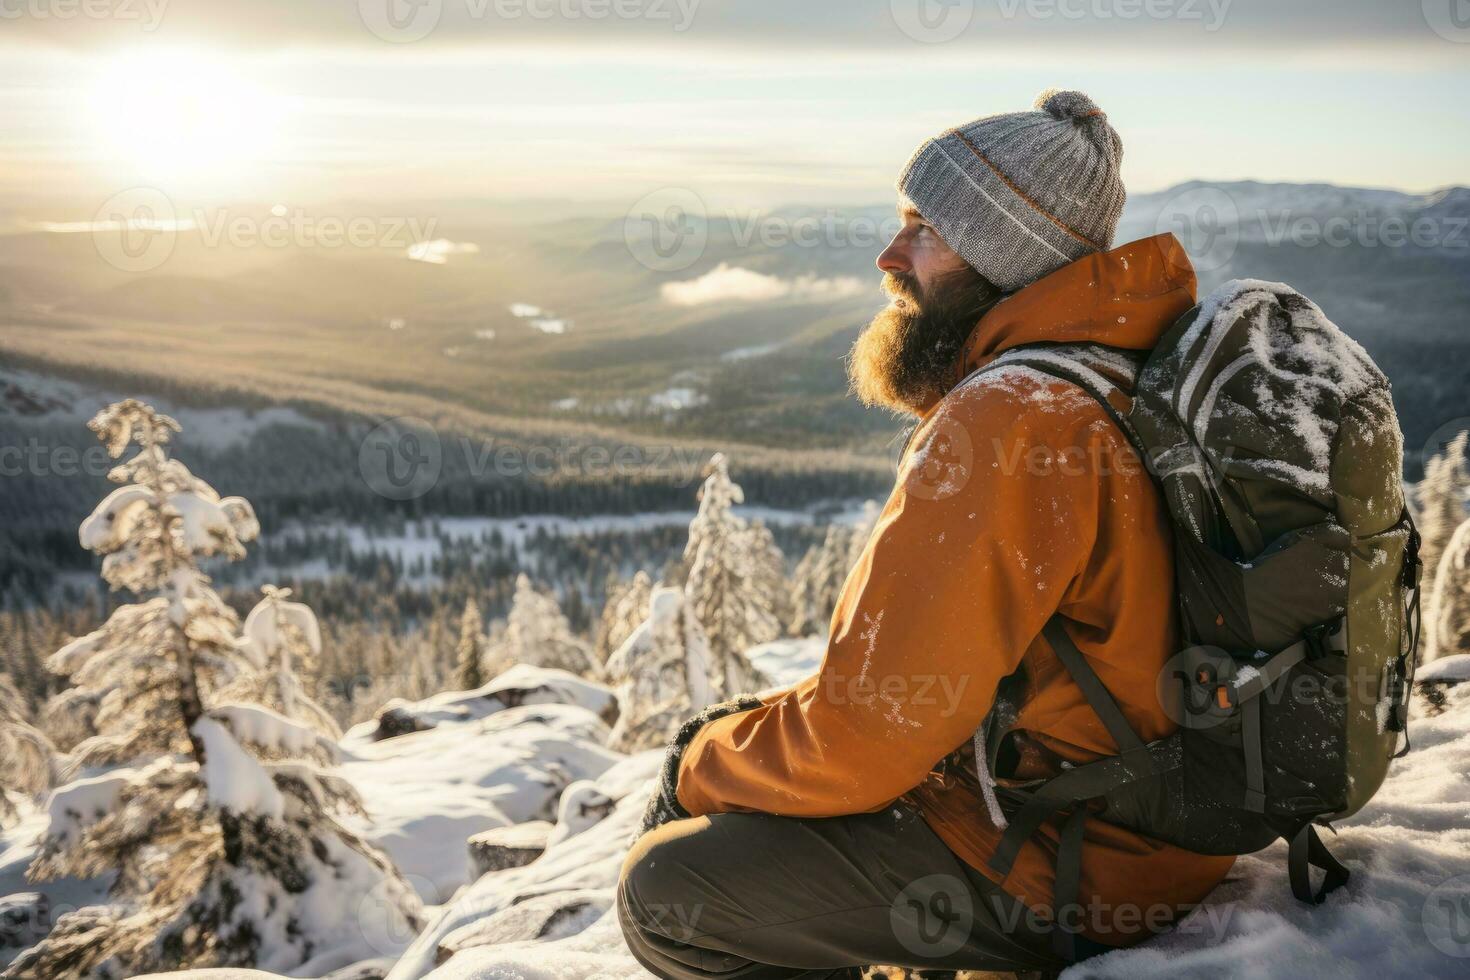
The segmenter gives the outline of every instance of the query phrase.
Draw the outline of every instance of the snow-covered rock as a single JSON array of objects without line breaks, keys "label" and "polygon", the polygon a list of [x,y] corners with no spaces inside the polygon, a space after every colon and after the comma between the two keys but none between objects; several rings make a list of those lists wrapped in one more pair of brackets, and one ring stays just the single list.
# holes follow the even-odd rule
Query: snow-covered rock
[{"label": "snow-covered rock", "polygon": [[381,957],[360,962],[334,971],[323,976],[320,980],[383,980],[391,970],[395,961],[394,957]]},{"label": "snow-covered rock", "polygon": [[605,792],[593,780],[583,780],[572,784],[564,790],[558,802],[557,822],[548,836],[547,847],[553,846],[581,833],[603,821],[616,807],[616,799]]},{"label": "snow-covered rock", "polygon": [[544,853],[554,824],[546,821],[532,821],[490,829],[470,837],[467,843],[473,876],[476,880],[486,874],[526,865]]},{"label": "snow-covered rock", "polygon": [[534,896],[453,931],[439,943],[436,959],[441,964],[454,955],[469,949],[499,946],[512,943],[547,942],[575,935],[586,929],[607,913],[612,903],[612,895],[609,889],[581,889]]},{"label": "snow-covered rock", "polygon": [[148,974],[140,976],[136,980],[189,980],[277,980],[277,975],[257,970],[234,968],[215,968]]},{"label": "snow-covered rock", "polygon": [[1453,685],[1470,681],[1470,654],[1459,654],[1442,658],[1419,668],[1415,676],[1415,682],[1422,684],[1432,684]]},{"label": "snow-covered rock", "polygon": [[[549,848],[541,857],[527,866],[487,875],[465,889],[417,939],[390,974],[390,980],[414,980],[431,974],[435,977],[524,977],[528,978],[647,977],[625,949],[610,902],[624,855],[635,833],[662,754],[652,751],[628,758],[607,770],[594,781],[597,791],[616,802],[605,819]],[[566,912],[541,940],[467,948],[441,963],[441,948],[456,932],[461,940],[476,934],[476,923],[486,922],[535,896],[561,896],[566,909],[600,894],[608,909],[583,931],[567,936],[567,927],[584,913]],[[510,928],[510,919],[498,919],[499,925],[484,928]]]},{"label": "snow-covered rock", "polygon": [[0,898],[0,948],[22,949],[39,941],[49,932],[51,926],[50,901],[45,894],[38,892],[22,892]]},{"label": "snow-covered rock", "polygon": [[379,741],[414,732],[429,730],[443,723],[475,721],[512,707],[537,704],[576,704],[611,723],[616,719],[617,702],[610,688],[563,670],[517,663],[485,685],[473,691],[445,692],[417,702],[396,699],[383,706],[374,720],[354,726],[347,734],[346,745],[371,740]]},{"label": "snow-covered rock", "polygon": [[465,844],[468,837],[494,827],[553,818],[563,789],[580,779],[597,778],[624,757],[602,746],[609,730],[603,721],[585,706],[547,702],[504,708],[473,721],[451,723],[384,741],[349,737],[343,743],[344,760],[338,772],[360,790],[370,817],[358,829],[365,838],[385,850],[430,905],[443,902],[472,877]]}]

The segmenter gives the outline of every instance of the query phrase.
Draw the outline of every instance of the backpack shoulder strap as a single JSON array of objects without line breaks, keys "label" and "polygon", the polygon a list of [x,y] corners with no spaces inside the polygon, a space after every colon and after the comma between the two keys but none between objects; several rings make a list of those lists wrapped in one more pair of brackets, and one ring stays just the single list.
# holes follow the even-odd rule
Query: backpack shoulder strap
[{"label": "backpack shoulder strap", "polygon": [[[966,380],[1009,366],[1025,366],[1079,387],[1094,398],[1144,459],[1144,448],[1126,416],[1126,407],[1120,407],[1114,399],[1131,401],[1131,393],[1143,353],[1091,344],[1035,344],[1012,349],[971,374]],[[1153,766],[1146,746],[1127,720],[1119,706],[1066,630],[1060,613],[1049,620],[1042,631],[1050,647],[1112,736],[1128,773],[1152,772]],[[1013,828],[1013,839],[1025,832]]]},{"label": "backpack shoulder strap", "polygon": [[1138,371],[1145,353],[1096,344],[1037,343],[1013,348],[970,374],[962,384],[981,376],[1014,366],[1023,366],[1072,384],[1090,395],[1123,433],[1143,461],[1149,460],[1146,448],[1127,416]]},{"label": "backpack shoulder strap", "polygon": [[[1075,961],[1075,938],[1059,919],[1064,911],[1075,907],[1079,899],[1083,830],[1088,811],[1085,801],[1100,796],[1114,788],[1157,772],[1152,754],[1066,630],[1063,617],[1057,613],[1045,625],[1042,635],[1117,745],[1119,755],[1066,771],[1036,789],[1006,826],[989,866],[1002,875],[1008,874],[1022,846],[1051,814],[1067,810],[1056,861],[1053,903],[1058,919],[1053,925],[1053,951],[1067,962]],[[1095,400],[1143,460],[1149,460],[1144,445],[1126,416],[1142,354],[1098,345],[1037,344],[1012,349],[970,375],[968,380],[1012,366],[1023,366],[1077,386]]]}]

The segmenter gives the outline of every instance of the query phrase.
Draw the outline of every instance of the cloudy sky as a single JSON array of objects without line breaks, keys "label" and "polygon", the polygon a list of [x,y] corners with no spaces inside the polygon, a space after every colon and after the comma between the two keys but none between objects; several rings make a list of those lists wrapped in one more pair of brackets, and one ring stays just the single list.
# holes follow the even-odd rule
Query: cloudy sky
[{"label": "cloudy sky", "polygon": [[1461,0],[761,0],[0,0],[0,192],[13,208],[75,207],[142,183],[195,199],[319,201],[338,197],[625,200],[665,187],[690,187],[711,203],[749,204],[873,202],[885,198],[898,168],[921,139],[973,116],[1025,107],[1047,85],[1083,88],[1106,110],[1125,141],[1125,176],[1133,192],[1155,190],[1192,178],[1316,181],[1422,190],[1470,180],[1470,5]]}]

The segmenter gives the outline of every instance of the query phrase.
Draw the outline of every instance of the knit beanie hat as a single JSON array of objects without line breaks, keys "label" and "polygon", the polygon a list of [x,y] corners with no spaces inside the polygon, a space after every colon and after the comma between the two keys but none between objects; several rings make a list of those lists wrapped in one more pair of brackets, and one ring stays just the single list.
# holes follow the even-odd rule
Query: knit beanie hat
[{"label": "knit beanie hat", "polygon": [[1050,89],[1036,97],[1036,110],[985,116],[921,144],[899,176],[898,189],[956,253],[1003,291],[1014,291],[1089,253],[1109,249],[1126,196],[1119,174],[1122,143],[1101,109],[1082,92]]}]

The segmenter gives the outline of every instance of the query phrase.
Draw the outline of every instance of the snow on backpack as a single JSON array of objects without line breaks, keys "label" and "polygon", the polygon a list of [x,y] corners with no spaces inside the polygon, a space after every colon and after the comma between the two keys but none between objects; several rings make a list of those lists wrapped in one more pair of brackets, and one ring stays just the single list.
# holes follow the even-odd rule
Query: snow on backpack
[{"label": "snow on backpack", "polygon": [[[1121,753],[1026,786],[993,786],[1008,720],[1003,682],[997,707],[976,740],[986,753],[983,779],[1007,825],[990,867],[1006,875],[1023,843],[1053,814],[1066,813],[1057,860],[1056,908],[1077,902],[1083,822],[1095,817],[1205,855],[1245,854],[1286,838],[1291,888],[1302,901],[1319,903],[1349,877],[1313,829],[1356,813],[1379,788],[1404,733],[1418,640],[1418,536],[1405,505],[1401,477],[1402,441],[1387,380],[1361,347],[1332,324],[1315,304],[1283,284],[1238,280],[1225,283],[1179,320],[1148,355],[1087,344],[1031,345],[1005,353],[981,372],[1020,363],[1088,390],[1124,431],[1162,489],[1174,529],[1177,597],[1186,649],[1172,658],[1160,681],[1159,694],[1179,729],[1162,740],[1145,745],[1056,618],[1043,633],[1116,742]],[[1071,939],[1057,929],[1057,952],[1071,959]],[[1311,866],[1326,873],[1320,889],[1311,888]]]}]

